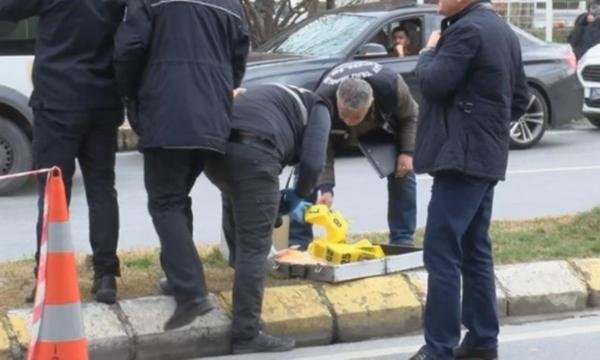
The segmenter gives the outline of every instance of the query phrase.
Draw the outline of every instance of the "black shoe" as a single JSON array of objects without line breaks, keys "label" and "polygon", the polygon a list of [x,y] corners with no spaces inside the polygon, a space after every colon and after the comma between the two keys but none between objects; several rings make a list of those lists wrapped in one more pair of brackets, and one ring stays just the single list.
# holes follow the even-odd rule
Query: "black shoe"
[{"label": "black shoe", "polygon": [[165,276],[164,278],[159,279],[157,283],[157,287],[160,292],[164,295],[169,296],[174,296],[174,289],[172,285]]},{"label": "black shoe", "polygon": [[498,353],[497,348],[472,348],[462,345],[454,349],[454,354],[456,359],[473,360],[496,360],[498,357]]},{"label": "black shoe", "polygon": [[292,350],[295,346],[295,341],[292,339],[275,337],[261,332],[257,336],[249,340],[234,340],[232,346],[232,354],[243,354],[263,352],[283,352]]},{"label": "black shoe", "polygon": [[116,302],[117,290],[116,280],[114,276],[110,275],[105,275],[95,279],[93,285],[91,289],[91,293],[95,295],[95,300],[100,303],[110,304],[114,304]]},{"label": "black shoe", "polygon": [[426,353],[421,349],[416,354],[409,358],[409,360],[435,360],[435,358],[431,356]]},{"label": "black shoe", "polygon": [[201,299],[195,299],[182,304],[178,304],[171,318],[165,323],[164,328],[165,331],[171,330],[185,326],[193,322],[198,317],[210,312],[214,307],[208,296]]}]

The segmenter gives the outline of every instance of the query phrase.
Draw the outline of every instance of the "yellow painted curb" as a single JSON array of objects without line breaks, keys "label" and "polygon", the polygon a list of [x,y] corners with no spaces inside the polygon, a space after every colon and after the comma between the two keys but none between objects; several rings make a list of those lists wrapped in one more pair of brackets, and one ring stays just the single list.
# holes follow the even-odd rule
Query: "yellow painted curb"
[{"label": "yellow painted curb", "polygon": [[591,306],[600,306],[600,259],[595,258],[593,259],[576,259],[570,260],[571,263],[576,269],[580,274],[585,282],[588,288],[589,294],[589,302]]},{"label": "yellow painted curb", "polygon": [[7,333],[2,324],[0,322],[0,359],[8,359],[10,356],[10,341]]},{"label": "yellow painted curb", "polygon": [[27,315],[22,311],[18,310],[16,311],[12,311],[8,313],[8,320],[13,332],[16,336],[19,344],[22,348],[27,348],[29,344],[31,339],[30,334]]},{"label": "yellow painted curb", "polygon": [[329,284],[323,286],[324,293],[331,305],[337,319],[337,331],[339,341],[352,341],[375,337],[395,335],[413,331],[421,327],[422,311],[422,306],[417,296],[413,293],[407,280],[400,275],[394,275],[364,279],[341,284]]},{"label": "yellow painted curb", "polygon": [[[263,303],[261,320],[263,321],[265,331],[274,334],[292,337],[301,345],[329,344],[332,338],[333,326],[333,318],[317,292],[311,285],[298,285],[296,286],[287,286],[266,288]],[[225,304],[225,310],[230,313],[232,304],[231,292],[220,294],[221,304]]]}]

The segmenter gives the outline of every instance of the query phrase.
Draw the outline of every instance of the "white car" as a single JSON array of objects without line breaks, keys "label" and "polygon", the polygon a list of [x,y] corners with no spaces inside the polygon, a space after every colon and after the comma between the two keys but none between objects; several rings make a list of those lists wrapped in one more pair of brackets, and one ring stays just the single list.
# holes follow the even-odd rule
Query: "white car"
[{"label": "white car", "polygon": [[[32,111],[28,104],[32,89],[31,72],[33,62],[34,42],[37,25],[37,18],[16,23],[0,22],[0,175],[30,170],[32,166],[32,155],[31,146],[33,115]],[[28,180],[25,178],[0,182],[0,195],[10,193],[23,185]]]},{"label": "white car", "polygon": [[583,115],[594,125],[600,128],[600,45],[596,45],[587,51],[578,64],[578,76],[580,81],[584,88],[584,94]]}]

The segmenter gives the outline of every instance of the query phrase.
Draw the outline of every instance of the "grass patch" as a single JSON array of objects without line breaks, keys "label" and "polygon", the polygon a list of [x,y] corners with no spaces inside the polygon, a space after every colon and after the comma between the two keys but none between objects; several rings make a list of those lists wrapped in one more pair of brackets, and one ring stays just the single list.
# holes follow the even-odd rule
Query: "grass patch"
[{"label": "grass patch", "polygon": [[[495,260],[496,264],[503,264],[556,259],[577,258],[600,256],[600,208],[596,208],[590,211],[577,214],[557,217],[548,217],[517,221],[507,220],[494,221],[490,229],[490,236],[492,240]],[[376,243],[388,243],[388,232],[352,235],[351,239],[355,241],[364,237]],[[422,228],[415,233],[415,242],[418,246],[422,246],[424,232]]]},{"label": "grass patch", "polygon": [[[518,221],[501,220],[493,223],[490,232],[493,243],[496,263],[501,264],[532,261],[600,256],[600,207],[590,211],[570,216],[552,217]],[[121,252],[122,276],[118,281],[119,297],[122,299],[159,294],[154,284],[163,274],[160,266],[158,249],[150,248]],[[27,306],[23,301],[33,287],[33,260],[26,259],[0,264],[0,314],[11,308]],[[227,262],[215,246],[202,246],[197,249],[205,267],[205,275],[209,291],[216,292],[231,290],[234,274],[233,270],[227,266]],[[92,282],[93,273],[89,256],[78,256],[78,268],[83,301],[92,300],[89,292]],[[376,243],[386,243],[389,237],[386,232],[351,235],[350,240],[355,241],[364,237]],[[267,286],[279,286],[306,283],[302,280],[290,280],[270,275],[267,281]],[[419,229],[414,237],[417,245],[422,246],[423,238],[423,230]]]}]

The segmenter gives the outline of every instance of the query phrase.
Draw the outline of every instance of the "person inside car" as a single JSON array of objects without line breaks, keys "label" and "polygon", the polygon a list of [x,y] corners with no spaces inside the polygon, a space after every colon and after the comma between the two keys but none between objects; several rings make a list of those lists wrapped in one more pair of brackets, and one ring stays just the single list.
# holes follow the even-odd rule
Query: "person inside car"
[{"label": "person inside car", "polygon": [[392,34],[392,44],[389,50],[389,54],[396,57],[403,57],[413,55],[411,52],[411,42],[408,30],[402,26],[398,26],[393,29]]}]

